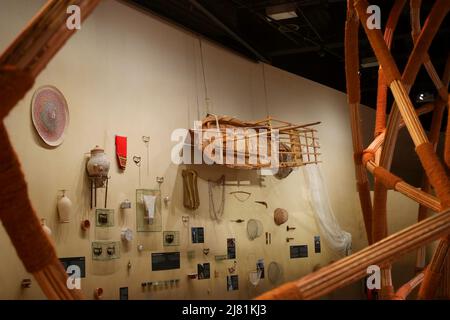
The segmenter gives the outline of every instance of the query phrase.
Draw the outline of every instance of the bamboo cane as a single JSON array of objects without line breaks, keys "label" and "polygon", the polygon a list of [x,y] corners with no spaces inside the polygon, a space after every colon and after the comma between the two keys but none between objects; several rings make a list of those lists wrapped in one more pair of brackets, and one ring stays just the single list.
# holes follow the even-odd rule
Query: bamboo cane
[{"label": "bamboo cane", "polygon": [[357,182],[357,186],[364,222],[367,238],[370,245],[372,242],[372,202],[369,189],[367,173],[359,159],[356,159],[363,153],[362,137],[360,125],[359,106],[360,98],[359,64],[358,41],[358,35],[359,23],[356,13],[351,4],[351,0],[348,0],[346,24],[345,25],[345,62],[346,82],[349,108],[353,150],[355,157],[355,173]]},{"label": "bamboo cane", "polygon": [[399,288],[396,293],[396,298],[398,299],[405,300],[409,295],[416,287],[422,283],[424,277],[424,273],[420,272],[414,277],[409,281]]},{"label": "bamboo cane", "polygon": [[[386,115],[387,93],[388,87],[384,78],[383,70],[380,66],[378,76],[377,105],[376,111],[375,130],[375,137],[380,134],[385,130],[386,124]],[[391,47],[393,36],[401,13],[406,2],[406,0],[396,0],[390,12],[386,25],[384,35],[384,39],[389,50]]]},{"label": "bamboo cane", "polygon": [[[389,75],[386,79],[397,103],[398,108],[404,120],[413,141],[417,148],[417,152],[431,183],[435,188],[443,206],[448,207],[450,204],[450,183],[442,166],[437,158],[435,153],[430,150],[428,140],[415,112],[407,93],[408,86],[404,86],[400,79],[398,70],[388,50],[382,41],[379,31],[369,29],[365,23],[368,17],[366,11],[368,3],[364,0],[359,1],[355,1],[355,6],[363,25],[370,42],[383,68],[389,68]],[[437,0],[434,5],[423,31],[419,37],[413,51],[422,53],[415,58],[420,58],[415,61],[410,58],[408,62],[411,68],[405,70],[406,78],[410,77],[414,77],[426,53],[427,49],[439,26],[450,8],[450,2]],[[419,44],[423,45],[421,48]]]},{"label": "bamboo cane", "polygon": [[[435,104],[436,106],[433,113],[431,127],[429,134],[429,139],[433,146],[435,153],[439,139],[441,127],[444,111],[444,105],[440,101],[436,101]],[[425,266],[425,247],[420,247],[417,253],[416,262],[416,271],[422,270]],[[431,186],[429,180],[424,173],[422,180],[421,190],[427,193],[431,193]],[[428,208],[423,205],[419,205],[418,214],[418,221],[425,219],[428,215]]]},{"label": "bamboo cane", "polygon": [[[431,61],[430,57],[428,53],[426,53],[423,60],[423,64],[427,72],[435,86],[439,94],[441,99],[445,100],[446,98],[447,87],[444,83],[440,78],[434,66]],[[412,31],[412,37],[414,42],[416,42],[419,36],[421,31],[420,16],[420,10],[421,0],[410,0],[410,16]]]},{"label": "bamboo cane", "polygon": [[[366,149],[365,148],[364,152],[370,152],[375,154],[376,152],[380,151],[385,142],[386,132],[386,130],[383,130],[383,131],[379,133]],[[418,116],[424,115],[434,110],[435,103],[428,103],[416,109],[416,112]],[[399,129],[403,128],[405,124],[403,120],[401,120],[398,129]]]},{"label": "bamboo cane", "polygon": [[362,278],[367,275],[367,268],[371,265],[381,265],[387,263],[391,263],[405,254],[450,232],[450,210],[448,209],[441,213],[432,217],[426,219],[392,235],[352,255],[342,259],[313,273],[305,276],[298,280],[287,283],[277,288],[260,295],[257,299],[314,299],[322,296],[334,290],[345,286]]},{"label": "bamboo cane", "polygon": [[[418,116],[424,115],[434,111],[434,103],[428,103],[424,105],[416,109],[415,109]],[[404,127],[405,125],[404,121],[400,119],[400,123],[398,129],[400,129]]]},{"label": "bamboo cane", "polygon": [[[1,121],[31,87],[35,78],[67,40],[76,30],[69,30],[66,26],[67,15],[66,10],[69,5],[78,5],[82,12],[82,20],[89,16],[100,0],[49,0],[0,57],[0,117]],[[32,207],[26,188],[26,184],[17,159],[3,125],[1,125],[2,157],[3,168],[0,173],[0,179],[5,180],[12,175],[16,177],[15,181],[8,181],[10,194],[3,193],[2,197],[12,196],[19,199],[8,198],[8,202],[20,201],[22,210],[12,212],[7,208],[3,208],[0,216],[7,232],[11,238],[18,254],[28,271],[32,273],[46,296],[50,299],[78,299],[83,297],[78,290],[69,290],[66,285],[67,275],[56,255],[55,250],[49,239],[40,231],[38,219]],[[25,243],[22,238],[27,234],[17,236],[17,233],[25,232],[20,225],[15,224],[16,217],[21,217],[28,224],[28,228],[35,231],[28,234],[29,238]],[[14,186],[21,186],[14,190]],[[22,79],[26,81],[24,86]],[[9,163],[11,166],[3,166]]]},{"label": "bamboo cane", "polygon": [[[404,181],[400,181],[395,184],[394,190],[399,192],[418,203],[422,204],[432,211],[438,212],[442,210],[442,206],[437,198],[409,184]],[[374,161],[367,161],[366,166],[367,170],[373,174],[378,166]]]},{"label": "bamboo cane", "polygon": [[[387,190],[376,178],[375,180],[372,222],[372,238],[375,243],[388,235],[387,217]],[[384,78],[384,73],[382,68],[380,65],[378,77],[377,104],[375,126],[375,137],[382,134],[385,130],[386,126],[386,115],[387,93],[388,86]],[[401,12],[404,6],[406,1],[400,0],[396,0],[389,15],[384,34],[384,39],[388,48],[390,49],[394,32]],[[387,292],[387,287],[389,291],[391,291],[392,285],[390,266],[385,266],[382,270],[383,275],[382,279],[381,298],[389,298],[390,296]]]},{"label": "bamboo cane", "polygon": [[[428,140],[410,100],[407,94],[407,90],[400,80],[400,74],[387,48],[379,30],[373,29],[369,29],[365,22],[368,17],[366,10],[368,5],[367,1],[363,0],[355,1],[355,7],[358,13],[370,42],[381,64],[387,73],[386,80],[390,87],[412,139],[416,147],[422,146],[426,147]],[[450,202],[450,184],[442,166],[434,153],[428,152],[428,149],[421,152],[418,147],[417,151],[432,184],[435,188],[441,200],[446,203]],[[425,54],[434,34],[450,8],[450,2],[442,0],[438,0],[434,5],[426,24],[419,37],[413,51],[421,53],[421,58]],[[418,69],[417,65],[421,60],[417,57],[417,63],[411,63],[411,56],[408,63],[412,67],[405,69],[405,77],[409,78],[414,75],[413,71]],[[418,48],[420,44],[420,51]]]},{"label": "bamboo cane", "polygon": [[437,247],[430,263],[425,272],[424,279],[420,288],[418,296],[421,299],[429,299],[433,298],[438,288],[442,273],[445,262],[446,262],[449,250],[449,245],[448,236],[442,239],[439,243]]}]

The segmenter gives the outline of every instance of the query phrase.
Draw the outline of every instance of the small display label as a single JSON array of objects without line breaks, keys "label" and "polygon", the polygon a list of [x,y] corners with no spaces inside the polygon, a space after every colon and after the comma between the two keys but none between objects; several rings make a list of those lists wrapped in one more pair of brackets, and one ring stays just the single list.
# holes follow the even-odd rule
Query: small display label
[{"label": "small display label", "polygon": [[306,245],[293,245],[295,246],[290,246],[290,258],[301,258],[308,257],[308,246]]}]

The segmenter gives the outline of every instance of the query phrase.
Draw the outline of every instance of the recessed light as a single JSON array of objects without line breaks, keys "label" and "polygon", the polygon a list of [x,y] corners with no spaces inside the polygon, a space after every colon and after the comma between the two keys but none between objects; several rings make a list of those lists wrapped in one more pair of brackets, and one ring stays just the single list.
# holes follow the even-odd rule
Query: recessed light
[{"label": "recessed light", "polygon": [[266,8],[266,14],[271,18],[278,21],[283,20],[295,18],[299,17],[298,16],[296,12],[296,5],[294,4],[281,4],[283,5],[279,5],[271,6]]}]

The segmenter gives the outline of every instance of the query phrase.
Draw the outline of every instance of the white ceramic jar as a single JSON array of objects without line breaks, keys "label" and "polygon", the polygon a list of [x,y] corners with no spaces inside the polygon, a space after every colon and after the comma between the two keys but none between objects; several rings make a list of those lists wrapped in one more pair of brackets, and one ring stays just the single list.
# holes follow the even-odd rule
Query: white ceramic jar
[{"label": "white ceramic jar", "polygon": [[122,240],[123,240],[128,242],[133,240],[133,231],[129,228],[125,228],[121,230],[121,236]]},{"label": "white ceramic jar", "polygon": [[103,149],[97,146],[90,151],[91,156],[87,163],[87,172],[90,177],[107,177],[110,167],[110,162],[107,157]]},{"label": "white ceramic jar", "polygon": [[61,223],[66,223],[70,222],[70,219],[72,207],[72,203],[70,199],[65,195],[65,191],[63,191],[63,195],[58,201],[57,206],[59,217],[60,224]]}]

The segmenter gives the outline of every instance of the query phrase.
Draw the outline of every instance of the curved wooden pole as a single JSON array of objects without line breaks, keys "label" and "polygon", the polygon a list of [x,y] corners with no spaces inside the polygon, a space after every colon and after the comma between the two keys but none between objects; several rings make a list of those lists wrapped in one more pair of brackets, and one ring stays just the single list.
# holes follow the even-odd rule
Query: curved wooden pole
[{"label": "curved wooden pole", "polygon": [[[386,79],[397,103],[398,108],[405,122],[407,128],[416,147],[416,151],[428,177],[431,183],[435,189],[442,204],[446,208],[450,206],[450,183],[443,167],[436,155],[418,119],[407,93],[407,89],[400,79],[399,72],[383,40],[379,31],[375,29],[369,29],[366,23],[368,16],[366,10],[369,4],[364,0],[355,0],[355,7],[371,44],[383,68],[389,68],[387,74]],[[406,70],[405,69],[406,77],[415,77],[414,73],[418,71],[430,44],[439,27],[450,8],[450,2],[437,0],[434,5],[427,20],[424,28],[418,39],[413,51],[421,51],[421,55],[414,57],[418,60],[413,60],[411,56],[408,62],[412,67]],[[423,282],[422,287],[427,284],[427,280]],[[435,285],[435,281],[431,281],[431,286]],[[440,262],[441,260],[433,259],[433,261]],[[434,270],[434,268],[430,268],[426,270]]]},{"label": "curved wooden pole", "polygon": [[[438,107],[434,108],[431,127],[429,134],[429,139],[433,146],[435,153],[439,137],[440,131],[444,110],[444,104],[437,100],[434,104]],[[420,34],[421,29],[420,16],[420,10],[421,0],[411,0],[410,4],[412,35],[413,41],[416,42]],[[429,55],[427,54],[424,60],[424,64],[428,73],[433,81],[440,94],[442,93],[444,85],[438,77],[436,77],[436,72],[433,65],[431,63]],[[422,271],[425,267],[426,263],[425,259],[426,257],[426,247],[424,246],[417,251],[416,262],[415,268],[416,272]],[[429,194],[431,191],[431,186],[426,174],[424,174],[422,179],[421,190]],[[422,220],[428,216],[428,208],[423,205],[419,205],[418,214],[418,221]]]},{"label": "curved wooden pole", "polygon": [[[445,101],[446,97],[448,84],[445,86],[445,81],[441,81],[435,68],[431,61],[430,57],[428,53],[425,53],[423,60],[423,64],[427,72],[434,84],[436,88],[441,99]],[[420,17],[420,12],[421,0],[410,0],[410,12],[412,32],[412,36],[414,43],[415,43],[420,35],[421,30]]]},{"label": "curved wooden pole", "polygon": [[406,300],[406,299],[409,295],[416,287],[422,283],[424,276],[424,272],[419,272],[421,273],[415,274],[417,275],[398,289],[395,295],[396,296],[395,298],[399,300]]},{"label": "curved wooden pole", "polygon": [[58,258],[54,247],[51,241],[43,231],[28,195],[27,186],[18,160],[3,124],[3,120],[9,112],[33,85],[35,77],[40,73],[65,42],[76,30],[69,30],[66,25],[68,5],[78,5],[81,10],[81,20],[85,19],[98,4],[100,0],[50,0],[36,15],[21,33],[0,57],[0,145],[2,149],[0,156],[0,181],[3,181],[0,196],[0,218],[15,248],[27,271],[32,273],[46,296],[50,299],[79,299],[83,297],[79,290],[69,289],[66,283],[67,275]]},{"label": "curved wooden pole", "polygon": [[[384,78],[383,71],[382,67],[380,65],[378,73],[377,101],[376,113],[375,128],[374,136],[376,137],[384,131],[386,126],[386,118],[387,96],[388,87]],[[388,48],[390,49],[392,43],[393,37],[399,18],[407,0],[396,0],[394,3],[389,15],[386,25],[384,35],[384,39]]]},{"label": "curved wooden pole", "polygon": [[[388,235],[387,208],[387,189],[375,177],[374,188],[373,213],[372,218],[372,237],[374,243],[384,238]],[[385,131],[386,123],[386,115],[387,93],[388,87],[383,75],[383,69],[380,65],[378,76],[377,105],[376,109],[375,132],[375,137],[381,134]],[[388,18],[384,34],[384,39],[389,50],[390,49],[395,29],[400,15],[407,0],[396,0],[393,5]],[[385,265],[382,270],[382,286],[380,294],[381,299],[390,299],[394,294],[391,276],[391,266]]]},{"label": "curved wooden pole", "polygon": [[[370,42],[381,64],[385,69],[387,82],[388,82],[406,126],[416,147],[416,150],[430,180],[443,204],[450,205],[450,184],[445,172],[435,153],[429,150],[429,141],[422,127],[408,95],[405,87],[402,83],[399,72],[387,48],[379,30],[368,28],[365,22],[368,18],[366,11],[368,4],[366,0],[356,0],[355,6],[367,34]],[[418,70],[419,66],[414,66],[410,59],[415,58],[420,62],[440,24],[450,8],[450,2],[442,0],[438,0],[434,5],[426,24],[413,51],[423,53],[418,57],[411,55],[409,62],[411,68],[404,70],[408,77],[414,72],[411,70]],[[420,43],[421,47],[420,50],[417,49]]]},{"label": "curved wooden pole", "polygon": [[368,182],[367,173],[360,160],[363,150],[362,136],[361,132],[359,111],[360,103],[359,59],[358,46],[358,37],[359,21],[355,11],[350,2],[353,0],[348,0],[347,13],[347,17],[345,27],[345,62],[346,80],[348,101],[350,113],[350,118],[355,165],[355,173],[357,182],[357,186],[368,242],[372,244],[372,204]]},{"label": "curved wooden pole", "polygon": [[399,192],[416,202],[423,205],[434,212],[438,212],[442,210],[442,206],[438,199],[431,195],[407,183],[400,178],[398,178],[382,167],[377,165],[374,161],[370,160],[366,162],[366,169],[370,172],[383,184],[385,188]]},{"label": "curved wooden pole", "polygon": [[418,295],[419,299],[432,299],[434,296],[439,286],[443,271],[444,266],[447,260],[449,253],[449,239],[446,235],[439,243],[437,247],[430,263],[426,269],[424,279],[419,290]]},{"label": "curved wooden pole", "polygon": [[314,299],[320,297],[360,279],[367,275],[367,268],[371,265],[377,265],[381,266],[386,263],[391,263],[407,253],[446,234],[450,233],[450,209],[424,220],[392,235],[352,255],[342,259],[313,273],[309,274],[298,280],[287,283],[279,287],[260,295],[257,299]]}]

